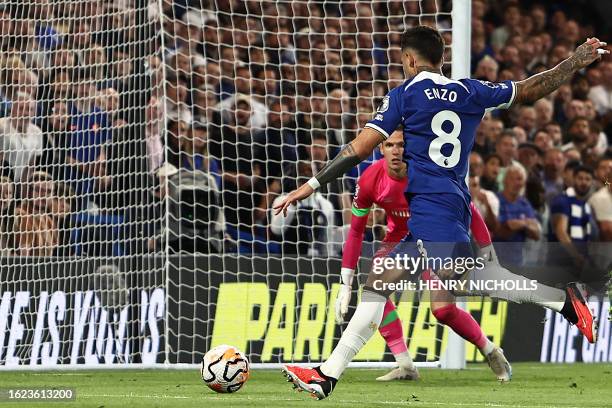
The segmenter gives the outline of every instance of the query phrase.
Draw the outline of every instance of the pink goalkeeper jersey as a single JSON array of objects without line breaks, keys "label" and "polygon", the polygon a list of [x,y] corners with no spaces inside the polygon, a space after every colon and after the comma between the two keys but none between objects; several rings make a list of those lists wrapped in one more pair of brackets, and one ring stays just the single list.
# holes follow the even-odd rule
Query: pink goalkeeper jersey
[{"label": "pink goalkeeper jersey", "polygon": [[350,228],[343,252],[342,267],[346,268],[355,269],[361,253],[362,242],[370,210],[373,204],[385,210],[387,219],[387,231],[383,243],[398,243],[408,233],[407,222],[410,214],[409,207],[404,195],[405,190],[408,180],[407,176],[397,180],[387,173],[387,164],[384,159],[380,159],[366,169],[358,181],[352,208],[352,216]]},{"label": "pink goalkeeper jersey", "polygon": [[[382,246],[375,256],[383,256],[405,237],[408,232],[407,222],[410,215],[409,206],[404,194],[408,181],[407,177],[397,179],[390,176],[387,172],[387,165],[384,159],[380,159],[366,169],[358,181],[353,202],[351,224],[343,252],[342,264],[343,268],[355,269],[361,254],[363,238],[370,210],[373,204],[385,210],[387,221],[387,230]],[[472,213],[471,230],[475,240],[482,247],[491,244],[490,235],[483,218],[478,210],[472,202],[470,206]]]}]

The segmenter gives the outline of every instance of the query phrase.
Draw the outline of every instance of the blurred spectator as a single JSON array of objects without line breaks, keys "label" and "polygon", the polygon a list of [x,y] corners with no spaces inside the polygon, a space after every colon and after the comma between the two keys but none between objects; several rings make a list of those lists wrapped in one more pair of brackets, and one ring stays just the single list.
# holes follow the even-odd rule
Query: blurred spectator
[{"label": "blurred spectator", "polygon": [[570,141],[562,146],[562,150],[566,151],[571,149],[575,149],[582,153],[591,148],[590,143],[590,127],[589,122],[584,116],[576,116],[570,120],[567,129],[567,134]]},{"label": "blurred spectator", "polygon": [[76,89],[74,102],[70,107],[70,134],[68,162],[72,167],[71,181],[74,185],[75,190],[80,199],[79,208],[84,209],[90,207],[94,204],[94,194],[102,191],[110,186],[111,179],[107,171],[107,157],[105,145],[111,138],[111,126],[107,114],[95,105],[95,96],[97,92],[90,70],[82,69],[73,72],[73,81]]},{"label": "blurred spectator", "polygon": [[561,146],[562,140],[562,134],[561,127],[558,123],[554,122],[549,122],[549,123],[545,125],[545,129],[547,132],[551,137],[554,146]]},{"label": "blurred spectator", "polygon": [[504,9],[503,18],[505,23],[494,30],[491,34],[491,45],[495,51],[499,51],[506,43],[510,36],[516,33],[520,26],[521,12],[517,5],[511,4]]},{"label": "blurred spectator", "polygon": [[552,139],[546,130],[542,129],[538,129],[533,138],[533,142],[543,153],[553,148],[554,146]]},{"label": "blurred spectator", "polygon": [[44,136],[43,145],[43,152],[40,161],[41,168],[49,173],[57,180],[64,180],[69,176],[69,172],[67,162],[68,147],[71,138],[70,131],[70,121],[68,105],[65,102],[57,100],[52,106],[45,121],[43,123],[43,132]]},{"label": "blurred spectator", "polygon": [[502,160],[500,156],[496,154],[492,154],[485,157],[484,164],[483,172],[480,181],[480,185],[484,188],[491,191],[496,192],[498,191],[498,180],[502,164]]},{"label": "blurred spectator", "polygon": [[49,175],[44,172],[34,172],[28,180],[26,197],[16,209],[13,228],[14,238],[15,254],[19,256],[53,256],[59,243],[59,234],[56,223],[52,215],[52,201],[54,197],[54,183]]},{"label": "blurred spectator", "polygon": [[553,105],[551,101],[547,99],[543,98],[534,103],[535,117],[535,128],[539,129],[543,128],[547,124],[551,122],[553,115]]},{"label": "blurred spectator", "polygon": [[68,185],[60,182],[55,184],[55,196],[51,203],[51,216],[53,217],[58,229],[58,246],[54,255],[59,256],[70,256],[73,252],[70,245],[71,231],[73,226],[71,222],[71,214],[76,208],[75,204],[76,198],[75,191]]},{"label": "blurred spectator", "polygon": [[239,98],[236,103],[233,110],[215,114],[209,136],[209,149],[212,156],[219,159],[221,167],[220,172],[222,180],[221,187],[226,221],[239,229],[250,229],[253,222],[253,211],[261,205],[266,187],[265,183],[261,177],[262,171],[260,164],[253,161],[254,151],[253,141],[256,129],[250,125],[252,120],[252,111],[248,98]]},{"label": "blurred spectator", "polygon": [[[181,163],[183,168],[193,171],[201,171],[209,173],[214,177],[220,176],[219,164],[217,159],[210,157],[208,153],[208,130],[206,122],[195,121],[188,132],[188,137],[181,139],[182,143],[181,148]],[[216,181],[220,182],[220,178]]]},{"label": "blurred spectator", "polygon": [[[523,129],[526,134],[527,138],[531,139],[536,129],[537,122],[537,118],[536,109],[530,106],[523,106],[519,108],[519,115],[517,121],[517,126]],[[518,140],[523,143],[527,140],[523,141]],[[549,121],[545,121],[545,123]]]},{"label": "blurred spectator", "polygon": [[[271,214],[270,229],[276,240],[282,242],[284,254],[295,254],[319,257],[332,255],[331,251],[333,230],[335,224],[334,215],[334,207],[318,190],[307,199],[302,201],[295,206],[290,206],[285,217],[282,213],[277,215]],[[298,185],[312,177],[312,166],[308,161],[300,161],[298,165]],[[285,196],[280,196],[274,200],[272,207],[278,204]]]},{"label": "blurred spectator", "polygon": [[602,158],[598,164],[595,174],[595,184],[600,187],[591,197],[588,201],[593,210],[593,214],[599,230],[599,239],[602,241],[612,241],[612,189],[610,185],[612,178],[612,159],[608,158]]},{"label": "blurred spectator", "polygon": [[288,109],[279,99],[270,104],[267,121],[267,125],[264,130],[258,133],[255,137],[255,142],[257,146],[256,156],[263,171],[262,177],[266,177],[266,182],[268,186],[268,190],[273,190],[277,193],[280,192],[280,182],[283,174],[295,174],[295,170],[292,170],[293,163],[297,161],[298,156],[295,135],[291,127],[292,116]]},{"label": "blurred spectator", "polygon": [[564,187],[563,174],[566,163],[565,157],[559,149],[554,148],[546,151],[544,159],[542,174],[542,181],[544,186],[546,201],[549,202],[563,191]]},{"label": "blurred spectator", "polygon": [[[550,242],[559,242],[577,266],[581,266],[585,263],[586,247],[578,244],[587,242],[592,239],[592,218],[590,205],[586,201],[590,192],[593,180],[592,170],[584,166],[580,166],[574,169],[574,186],[568,188],[565,192],[554,199],[550,207],[551,219],[551,225],[548,238]],[[555,251],[557,261],[563,256]]]},{"label": "blurred spectator", "polygon": [[29,94],[23,93],[18,93],[12,104],[9,117],[0,118],[0,138],[2,149],[1,158],[10,168],[15,182],[24,182],[28,180],[33,171],[36,159],[42,154],[43,141],[43,137],[41,129],[33,123],[36,107],[35,102]]},{"label": "blurred spectator", "polygon": [[535,240],[539,240],[541,231],[540,225],[536,218],[535,211],[524,195],[524,190],[527,176],[524,169],[520,166],[516,165],[512,165],[508,167],[503,180],[503,190],[497,194],[500,202],[499,217],[499,224],[494,234],[496,241],[505,242],[525,242],[527,238]]},{"label": "blurred spectator", "polygon": [[484,218],[485,222],[490,230],[495,228],[496,224],[496,219],[499,215],[500,201],[494,192],[482,188],[480,184],[480,177],[476,175],[471,175],[469,179],[469,187],[472,200]]},{"label": "blurred spectator", "polygon": [[162,141],[162,125],[163,115],[161,103],[156,96],[151,96],[146,108],[145,119],[145,130],[146,146],[148,162],[148,168],[150,175],[153,175],[156,170],[161,167],[165,160],[164,153],[164,149]]},{"label": "blurred spectator", "polygon": [[14,213],[15,191],[14,186],[10,178],[5,176],[0,176],[0,255],[7,256],[12,253],[12,249],[13,211]]},{"label": "blurred spectator", "polygon": [[563,171],[563,175],[564,189],[566,188],[573,187],[574,181],[574,175],[575,169],[581,166],[581,162],[578,160],[573,160],[569,159],[566,164]]},{"label": "blurred spectator", "polygon": [[602,62],[598,67],[601,73],[602,83],[591,88],[587,97],[592,100],[599,115],[605,115],[612,110],[612,62],[608,61],[606,62]]},{"label": "blurred spectator", "polygon": [[493,82],[497,81],[499,65],[493,58],[488,55],[486,55],[478,62],[474,76],[475,78]]},{"label": "blurred spectator", "polygon": [[503,187],[503,179],[505,175],[506,168],[513,164],[520,165],[520,163],[516,160],[518,156],[518,143],[515,131],[511,129],[506,129],[498,139],[495,148],[495,152],[501,160],[499,173],[497,179],[500,191]]},{"label": "blurred spectator", "polygon": [[533,143],[521,143],[518,148],[518,160],[527,172],[528,174],[532,172],[537,173],[541,169],[542,163],[542,158],[543,152],[538,146]]}]

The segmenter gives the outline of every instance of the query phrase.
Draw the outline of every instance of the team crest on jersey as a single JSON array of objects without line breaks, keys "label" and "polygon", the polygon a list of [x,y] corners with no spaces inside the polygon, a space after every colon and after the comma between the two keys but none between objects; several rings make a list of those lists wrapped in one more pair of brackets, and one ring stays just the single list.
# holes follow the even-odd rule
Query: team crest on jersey
[{"label": "team crest on jersey", "polygon": [[389,96],[385,96],[382,101],[377,110],[378,113],[383,113],[387,111],[389,107],[390,100]]}]

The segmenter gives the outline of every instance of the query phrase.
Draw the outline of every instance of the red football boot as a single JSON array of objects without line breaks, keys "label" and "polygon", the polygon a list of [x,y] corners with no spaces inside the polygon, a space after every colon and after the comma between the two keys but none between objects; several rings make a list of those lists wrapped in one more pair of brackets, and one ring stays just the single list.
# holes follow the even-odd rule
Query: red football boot
[{"label": "red football boot", "polygon": [[323,399],[330,395],[334,388],[337,382],[337,380],[322,374],[318,367],[312,368],[304,368],[292,365],[286,365],[281,370],[286,377],[288,382],[294,383],[294,388],[296,388],[300,391],[306,391],[319,400]]}]

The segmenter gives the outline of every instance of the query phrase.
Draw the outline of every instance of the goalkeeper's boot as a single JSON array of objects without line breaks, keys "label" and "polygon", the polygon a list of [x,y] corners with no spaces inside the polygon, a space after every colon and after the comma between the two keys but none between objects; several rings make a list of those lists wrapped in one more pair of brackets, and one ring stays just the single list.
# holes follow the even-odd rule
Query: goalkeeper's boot
[{"label": "goalkeeper's boot", "polygon": [[511,380],[512,374],[512,369],[501,348],[495,346],[495,349],[486,356],[489,365],[492,370],[496,376],[498,381],[503,382],[507,382]]},{"label": "goalkeeper's boot", "polygon": [[419,380],[420,376],[417,368],[414,365],[410,367],[398,367],[392,370],[386,374],[377,378],[376,377],[376,381],[380,381],[387,382],[385,381],[404,380],[409,380],[414,381]]},{"label": "goalkeeper's boot", "polygon": [[586,300],[586,291],[584,285],[579,283],[571,283],[565,288],[566,294],[566,303],[560,313],[571,323],[574,324],[590,343],[595,343],[597,339],[597,326],[591,311]]},{"label": "goalkeeper's boot", "polygon": [[330,395],[334,388],[338,380],[325,375],[320,371],[319,367],[309,368],[304,368],[297,366],[289,365],[285,365],[281,370],[286,377],[288,382],[293,383],[294,388],[300,391],[305,391],[315,398],[319,400],[323,399]]}]

